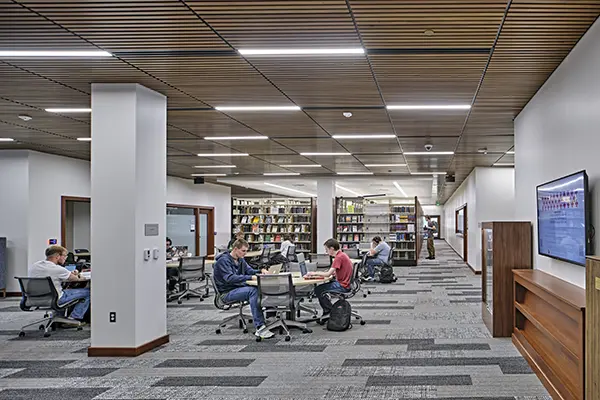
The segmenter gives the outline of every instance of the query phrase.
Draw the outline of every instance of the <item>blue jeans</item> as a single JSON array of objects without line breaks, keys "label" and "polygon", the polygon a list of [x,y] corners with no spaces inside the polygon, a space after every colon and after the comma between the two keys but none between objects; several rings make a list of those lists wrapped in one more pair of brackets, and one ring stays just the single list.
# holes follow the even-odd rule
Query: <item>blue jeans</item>
[{"label": "blue jeans", "polygon": [[246,286],[244,287],[236,288],[226,293],[223,299],[226,303],[233,302],[248,301],[250,306],[251,311],[253,318],[253,322],[256,328],[258,328],[265,324],[264,317],[259,305],[258,296],[258,288],[250,286]]},{"label": "blue jeans", "polygon": [[382,266],[385,264],[384,263],[381,259],[377,258],[368,258],[366,261],[366,265],[368,269],[369,276],[373,278],[375,274],[375,266]]},{"label": "blue jeans", "polygon": [[83,301],[78,303],[74,306],[72,311],[69,317],[75,319],[82,320],[89,307],[90,303],[90,288],[79,288],[77,289],[65,289],[61,297],[58,301],[59,305],[78,299],[84,299]]},{"label": "blue jeans", "polygon": [[315,286],[314,292],[317,297],[322,308],[324,314],[329,314],[333,306],[328,296],[325,294],[330,292],[339,293],[345,293],[351,290],[345,288],[337,281],[333,281],[328,283],[323,284]]}]

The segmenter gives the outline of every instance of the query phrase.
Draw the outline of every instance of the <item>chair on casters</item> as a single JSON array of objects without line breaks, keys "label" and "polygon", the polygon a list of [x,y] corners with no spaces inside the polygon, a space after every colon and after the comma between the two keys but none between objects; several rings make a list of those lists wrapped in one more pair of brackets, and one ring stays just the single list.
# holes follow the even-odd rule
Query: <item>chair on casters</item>
[{"label": "chair on casters", "polygon": [[[357,265],[353,263],[353,273],[351,281],[351,290],[345,293],[329,292],[327,293],[330,297],[338,299],[345,299],[347,300],[355,296],[355,294],[361,291],[361,281],[358,273],[359,269]],[[353,308],[351,312],[355,319],[360,320],[360,324],[363,325],[366,323],[360,314],[356,311]],[[320,319],[319,323],[322,324],[330,317],[326,316]]]},{"label": "chair on casters", "polygon": [[297,258],[296,251],[296,247],[297,246],[293,245],[288,248],[288,250],[286,256],[288,263],[291,262],[296,262]]},{"label": "chair on casters", "polygon": [[33,278],[25,277],[15,277],[19,283],[23,297],[20,303],[21,310],[28,312],[39,310],[45,310],[44,318],[26,325],[22,327],[19,333],[19,337],[24,337],[25,333],[24,329],[34,325],[39,324],[39,330],[44,330],[44,337],[50,337],[50,330],[56,330],[55,323],[61,323],[76,326],[77,330],[81,330],[83,325],[81,322],[66,318],[60,315],[84,299],[76,299],[61,305],[58,304],[58,293],[50,277]]},{"label": "chair on casters", "polygon": [[252,315],[244,314],[243,311],[244,307],[250,304],[247,302],[235,302],[227,303],[223,301],[222,294],[218,289],[215,283],[212,275],[210,275],[210,280],[215,294],[214,297],[214,304],[216,308],[225,311],[237,308],[240,308],[238,313],[227,317],[222,320],[215,331],[216,334],[222,334],[221,328],[225,327],[227,323],[236,319],[238,320],[238,327],[243,330],[244,333],[248,333],[248,330],[246,320],[251,323],[252,321]]},{"label": "chair on casters", "polygon": [[248,264],[253,268],[256,269],[260,269],[264,267],[267,267],[270,263],[270,258],[271,248],[269,247],[264,247],[261,254],[259,259],[256,261],[252,261]]},{"label": "chair on casters", "polygon": [[[177,298],[178,304],[182,304],[182,299],[184,298],[188,299],[192,296],[199,297],[201,302],[208,294],[208,285],[206,280],[205,267],[205,257],[201,256],[197,257],[184,257],[180,258],[180,264],[178,270],[179,274],[178,279],[179,292],[170,296],[170,298]],[[203,283],[201,286],[192,289],[190,285],[192,283]]]},{"label": "chair on casters", "polygon": [[349,248],[345,249],[342,249],[342,252],[349,256],[348,257],[352,259],[356,259],[360,258],[359,249],[357,248]]},{"label": "chair on casters", "polygon": [[[287,313],[292,319],[296,311],[296,307],[295,292],[291,273],[271,275],[257,275],[260,307],[265,311],[275,312],[275,321],[267,324],[266,329],[271,330],[277,328],[281,331],[285,331],[285,341],[291,341],[289,329],[291,327],[302,329],[303,334],[312,332],[305,324],[289,319],[285,318]],[[257,337],[256,341],[261,341],[261,337]]]},{"label": "chair on casters", "polygon": [[[315,306],[307,304],[305,300],[312,303],[312,300],[314,296],[314,285],[304,285],[295,287],[296,305],[297,303],[296,314],[299,319],[300,315],[300,311],[304,311],[310,313],[313,319],[317,319],[318,312]],[[306,267],[307,272],[310,271],[316,271],[316,263],[306,263],[303,255],[301,252],[298,256],[299,263],[292,262],[290,264],[290,272],[294,273],[297,272],[301,272],[300,266],[300,262],[304,262]]]}]

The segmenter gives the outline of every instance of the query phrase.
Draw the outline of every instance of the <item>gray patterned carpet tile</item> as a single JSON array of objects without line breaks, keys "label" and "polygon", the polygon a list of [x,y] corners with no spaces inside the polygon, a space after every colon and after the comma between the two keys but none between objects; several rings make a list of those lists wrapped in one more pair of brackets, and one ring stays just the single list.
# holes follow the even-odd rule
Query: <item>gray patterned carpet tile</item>
[{"label": "gray patterned carpet tile", "polygon": [[434,345],[434,339],[358,339],[355,344],[358,345],[383,346],[406,345],[429,344]]},{"label": "gray patterned carpet tile", "polygon": [[168,359],[153,367],[158,368],[216,368],[239,367],[246,367],[253,363],[256,359]]},{"label": "gray patterned carpet tile", "polygon": [[36,389],[5,389],[0,392],[0,399],[5,400],[30,400],[34,399],[53,400],[91,400],[110,388],[76,388],[54,389],[46,389],[42,388]]},{"label": "gray patterned carpet tile", "polygon": [[471,343],[451,344],[417,343],[410,343],[407,349],[408,351],[427,350],[433,351],[452,350],[490,350],[489,344],[481,343]]},{"label": "gray patterned carpet tile", "polygon": [[391,320],[381,320],[373,319],[364,320],[367,321],[365,322],[371,325],[389,325],[391,324]]},{"label": "gray patterned carpet tile", "polygon": [[471,385],[472,383],[471,377],[467,375],[433,375],[429,376],[370,376],[367,381],[367,386],[438,386],[461,385]]},{"label": "gray patterned carpet tile", "polygon": [[296,353],[307,352],[322,352],[328,347],[325,345],[283,345],[279,346],[265,345],[261,343],[269,344],[267,340],[266,342],[258,343],[246,346],[240,352],[255,352],[259,353],[263,352],[278,353],[288,353],[292,352]]},{"label": "gray patterned carpet tile", "polygon": [[90,368],[84,369],[62,368],[51,369],[51,368],[28,368],[5,377],[13,379],[17,378],[21,379],[26,378],[62,378],[85,377],[102,377],[116,371],[116,369],[104,368]]},{"label": "gray patterned carpet tile", "polygon": [[216,386],[239,387],[253,387],[258,386],[268,377],[264,376],[213,376],[209,377],[167,377],[154,384],[153,386]]}]

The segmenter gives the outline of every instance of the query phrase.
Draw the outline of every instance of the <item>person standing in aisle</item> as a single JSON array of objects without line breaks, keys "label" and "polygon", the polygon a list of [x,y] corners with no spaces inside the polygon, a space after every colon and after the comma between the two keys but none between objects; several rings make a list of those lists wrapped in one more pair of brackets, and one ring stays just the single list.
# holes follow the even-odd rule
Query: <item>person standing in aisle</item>
[{"label": "person standing in aisle", "polygon": [[426,215],[425,217],[427,222],[425,227],[426,231],[427,241],[427,248],[429,255],[428,259],[432,260],[435,259],[434,235],[434,233],[438,231],[438,226],[436,222],[432,220],[430,216]]}]

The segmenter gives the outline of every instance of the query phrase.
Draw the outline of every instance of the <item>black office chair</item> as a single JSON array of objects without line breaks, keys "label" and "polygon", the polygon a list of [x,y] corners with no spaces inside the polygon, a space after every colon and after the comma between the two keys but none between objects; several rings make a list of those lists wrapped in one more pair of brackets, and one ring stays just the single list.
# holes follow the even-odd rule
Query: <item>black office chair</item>
[{"label": "black office chair", "polygon": [[14,277],[18,280],[23,298],[20,303],[21,310],[28,312],[40,310],[45,310],[44,318],[29,324],[23,326],[19,333],[19,337],[24,337],[25,333],[24,329],[31,326],[39,324],[39,330],[44,330],[44,337],[50,337],[50,330],[56,330],[56,323],[61,323],[76,326],[77,330],[81,330],[83,325],[81,322],[63,317],[62,314],[68,313],[71,308],[76,304],[84,300],[82,299],[76,299],[61,305],[58,304],[59,297],[51,277],[30,278],[28,277]]},{"label": "black office chair", "polygon": [[297,260],[296,250],[296,246],[294,245],[293,245],[288,248],[288,250],[286,256],[288,262],[296,262]]},{"label": "black office chair", "polygon": [[262,253],[259,259],[260,260],[250,262],[249,265],[255,269],[259,269],[268,267],[270,264],[270,257],[271,249],[270,247],[267,247],[263,248]]},{"label": "black office chair", "polygon": [[249,302],[232,302],[228,303],[223,300],[223,294],[219,291],[212,275],[210,275],[210,280],[215,293],[214,298],[214,303],[215,307],[221,310],[226,311],[238,308],[239,312],[233,315],[227,317],[222,320],[215,331],[216,334],[221,334],[222,332],[221,328],[224,328],[227,324],[229,322],[237,319],[239,328],[243,330],[244,333],[248,333],[248,330],[246,320],[250,323],[252,322],[252,315],[244,314],[243,311],[244,307],[248,306]]},{"label": "black office chair", "polygon": [[[343,299],[347,300],[355,296],[361,289],[361,280],[359,276],[359,269],[357,264],[353,263],[353,271],[351,281],[350,291],[345,293],[327,292],[330,298]],[[360,314],[356,311],[353,308],[351,312],[355,319],[360,320],[360,324],[363,325],[366,323]],[[329,315],[326,315],[319,320],[319,324],[324,324],[327,319],[329,319]]]},{"label": "black office chair", "polygon": [[342,252],[348,255],[348,257],[352,259],[356,259],[360,258],[359,249],[357,248],[350,248],[346,249],[342,249]]},{"label": "black office chair", "polygon": [[[206,280],[205,265],[205,257],[201,256],[195,257],[184,257],[180,258],[180,263],[178,269],[178,282],[179,292],[171,295],[169,299],[177,298],[178,304],[182,304],[182,299],[184,298],[188,299],[191,297],[199,297],[202,302],[208,295],[208,284]],[[191,288],[191,283],[200,283],[200,287]]]}]

